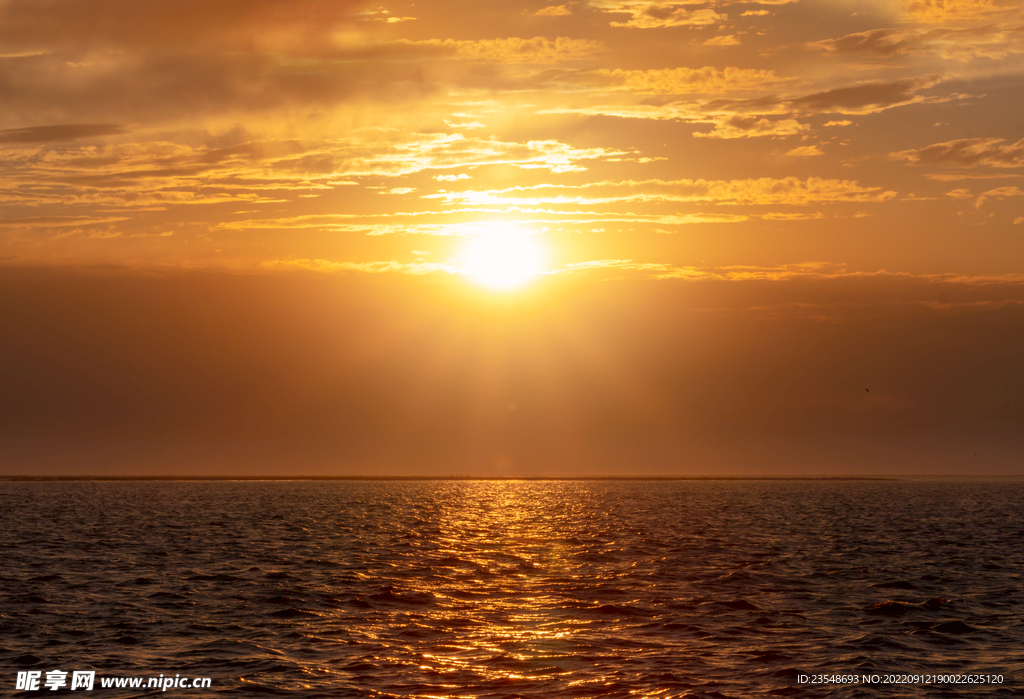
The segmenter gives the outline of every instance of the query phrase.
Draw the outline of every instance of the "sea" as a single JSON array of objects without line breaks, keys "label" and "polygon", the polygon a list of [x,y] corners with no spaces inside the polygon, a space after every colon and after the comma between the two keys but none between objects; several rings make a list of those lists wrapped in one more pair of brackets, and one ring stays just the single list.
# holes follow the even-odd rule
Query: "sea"
[{"label": "sea", "polygon": [[[868,480],[778,481],[594,480],[441,480],[226,481],[0,481],[0,695],[20,697],[75,695],[121,697],[450,697],[529,698],[932,697],[1024,696],[1024,482]],[[94,689],[70,688],[75,672],[93,673]]]}]

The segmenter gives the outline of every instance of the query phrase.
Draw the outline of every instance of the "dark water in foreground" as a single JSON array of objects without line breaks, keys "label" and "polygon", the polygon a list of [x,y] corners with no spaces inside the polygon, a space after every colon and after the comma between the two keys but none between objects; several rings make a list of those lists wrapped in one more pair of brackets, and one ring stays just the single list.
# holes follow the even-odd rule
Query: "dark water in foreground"
[{"label": "dark water in foreground", "polygon": [[[211,676],[213,688],[159,691],[96,688],[89,696],[493,697],[1024,696],[1024,637],[1024,483],[823,482],[400,482],[5,482],[0,490],[0,694],[40,697],[68,691],[15,692],[17,670],[96,670],[98,676]],[[1017,673],[1009,686],[798,687],[795,675],[823,673]]]}]

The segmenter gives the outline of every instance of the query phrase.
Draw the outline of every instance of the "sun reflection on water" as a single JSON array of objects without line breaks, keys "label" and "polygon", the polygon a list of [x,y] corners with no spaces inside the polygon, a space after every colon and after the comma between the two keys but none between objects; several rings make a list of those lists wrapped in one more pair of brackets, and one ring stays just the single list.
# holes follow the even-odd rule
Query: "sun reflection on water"
[{"label": "sun reflection on water", "polygon": [[524,483],[495,481],[453,485],[458,495],[448,500],[438,518],[441,548],[435,553],[452,577],[430,589],[436,594],[451,600],[462,608],[447,619],[456,628],[465,624],[460,643],[445,644],[423,657],[431,662],[426,667],[441,674],[470,673],[492,681],[520,681],[569,673],[559,662],[573,661],[576,649],[573,637],[592,625],[567,609],[557,587],[579,581],[578,566],[570,560],[571,549],[563,540],[567,531],[579,528],[580,521],[570,521],[576,506],[562,497],[538,499],[536,489]]}]

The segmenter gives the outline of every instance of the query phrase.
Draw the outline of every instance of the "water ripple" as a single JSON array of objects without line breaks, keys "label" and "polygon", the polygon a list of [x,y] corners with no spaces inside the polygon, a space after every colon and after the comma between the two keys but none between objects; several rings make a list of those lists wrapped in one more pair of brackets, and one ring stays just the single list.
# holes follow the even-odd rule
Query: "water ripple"
[{"label": "water ripple", "polygon": [[[552,482],[412,481],[408,482],[0,482],[0,664],[11,687],[17,669],[93,669],[105,676],[201,675],[214,678],[213,694],[319,697],[626,697],[865,696],[865,688],[795,688],[799,673],[1010,672],[1024,668],[1020,627],[1024,488],[1020,484],[861,482]],[[887,687],[889,696],[958,696],[955,688]],[[1007,695],[1007,688],[972,687],[969,696]]]}]

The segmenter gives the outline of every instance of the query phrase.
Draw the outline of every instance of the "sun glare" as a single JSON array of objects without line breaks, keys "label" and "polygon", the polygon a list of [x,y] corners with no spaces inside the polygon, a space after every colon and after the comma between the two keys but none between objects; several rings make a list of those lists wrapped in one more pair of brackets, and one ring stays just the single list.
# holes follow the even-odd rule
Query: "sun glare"
[{"label": "sun glare", "polygon": [[473,235],[466,243],[460,256],[461,271],[479,285],[495,290],[512,290],[523,286],[543,271],[546,256],[544,249],[534,236],[520,231],[509,225],[493,224],[485,232]]}]

